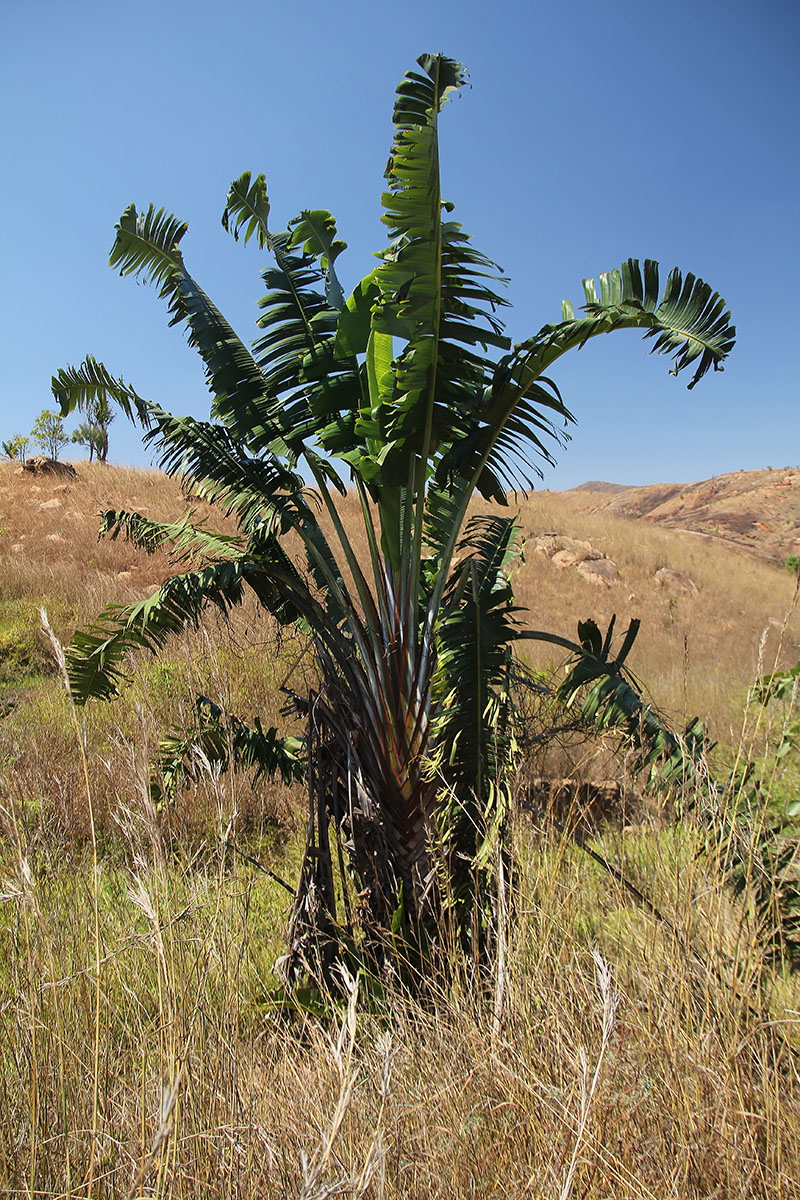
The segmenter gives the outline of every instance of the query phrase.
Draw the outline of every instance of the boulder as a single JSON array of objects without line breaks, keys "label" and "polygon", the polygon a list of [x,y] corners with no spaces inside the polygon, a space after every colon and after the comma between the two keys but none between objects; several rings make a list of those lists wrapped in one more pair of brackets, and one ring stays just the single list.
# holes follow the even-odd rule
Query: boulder
[{"label": "boulder", "polygon": [[552,556],[551,561],[553,565],[560,569],[565,569],[575,566],[584,559],[584,554],[578,551],[567,549],[562,549],[555,552]]},{"label": "boulder", "polygon": [[668,568],[660,568],[655,573],[654,577],[658,584],[668,590],[671,595],[679,594],[690,595],[695,595],[699,594],[696,586],[691,578],[682,572]]},{"label": "boulder", "polygon": [[77,477],[77,472],[71,464],[58,461],[46,456],[38,455],[26,460],[17,470],[18,474],[27,473],[35,475],[53,475],[72,478]]},{"label": "boulder", "polygon": [[615,564],[609,558],[600,558],[598,559],[582,560],[577,565],[577,571],[586,581],[597,585],[612,586],[620,581],[620,574]]},{"label": "boulder", "polygon": [[41,502],[39,506],[41,510],[54,510],[62,508],[62,501],[55,497],[47,501]]},{"label": "boulder", "polygon": [[529,783],[527,792],[521,795],[521,804],[539,820],[551,818],[575,832],[591,833],[607,827],[624,828],[632,823],[640,823],[645,818],[646,808],[644,797],[618,780],[583,781],[570,777],[560,779],[556,778],[536,777]]},{"label": "boulder", "polygon": [[590,542],[576,539],[555,533],[547,533],[536,538],[535,543],[536,551],[551,558],[561,552],[570,552],[574,554],[577,561],[594,557],[600,558],[599,552],[593,550]]}]

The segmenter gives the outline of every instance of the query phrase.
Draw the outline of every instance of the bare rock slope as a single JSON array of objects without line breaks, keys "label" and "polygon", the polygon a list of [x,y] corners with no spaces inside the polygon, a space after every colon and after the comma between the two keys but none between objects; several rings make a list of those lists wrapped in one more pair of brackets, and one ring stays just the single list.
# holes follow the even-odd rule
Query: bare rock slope
[{"label": "bare rock slope", "polygon": [[776,562],[785,562],[789,555],[800,555],[800,468],[769,469],[736,472],[693,483],[673,483],[621,488],[617,485],[594,482],[573,490],[573,494],[580,496],[580,507],[593,511],[606,511],[621,516],[646,521],[724,541]]}]

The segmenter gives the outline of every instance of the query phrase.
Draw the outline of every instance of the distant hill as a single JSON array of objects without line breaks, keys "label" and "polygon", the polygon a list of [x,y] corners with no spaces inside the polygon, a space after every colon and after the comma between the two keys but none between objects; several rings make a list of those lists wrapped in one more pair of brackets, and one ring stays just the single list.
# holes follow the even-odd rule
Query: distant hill
[{"label": "distant hill", "polygon": [[592,481],[570,491],[580,497],[579,507],[594,512],[605,510],[619,516],[650,522],[720,540],[774,561],[783,563],[789,555],[800,555],[800,467],[736,472],[693,483],[671,483],[634,487]]},{"label": "distant hill", "polygon": [[625,491],[630,490],[630,485],[625,485],[604,481],[590,481],[582,484],[571,490],[575,492],[581,492],[586,491],[601,494],[606,494],[619,493]]}]

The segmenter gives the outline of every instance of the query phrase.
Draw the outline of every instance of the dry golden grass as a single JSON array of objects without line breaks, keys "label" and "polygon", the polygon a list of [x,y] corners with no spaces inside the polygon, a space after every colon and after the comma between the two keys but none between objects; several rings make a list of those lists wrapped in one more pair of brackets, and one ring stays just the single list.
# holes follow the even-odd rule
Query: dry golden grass
[{"label": "dry golden grass", "polygon": [[[798,659],[800,620],[795,611],[783,629],[784,615],[792,607],[793,579],[771,564],[695,537],[608,515],[580,511],[581,497],[537,492],[519,506],[527,549],[513,582],[526,625],[574,637],[578,621],[592,615],[603,626],[615,612],[620,631],[633,615],[642,618],[642,629],[630,661],[660,707],[680,726],[689,715],[699,715],[724,745],[739,743],[744,696],[759,670]],[[39,632],[39,608],[43,603],[58,637],[66,643],[76,628],[90,624],[104,605],[142,598],[172,570],[166,554],[148,555],[121,540],[97,540],[97,515],[102,509],[132,507],[156,519],[176,519],[187,507],[177,483],[158,471],[79,464],[75,480],[17,474],[13,463],[0,464],[0,706],[20,702],[0,724],[0,755],[14,763],[36,793],[44,790],[35,781],[49,780],[43,802],[54,825],[81,839],[87,826],[79,782],[81,773],[63,717],[63,702],[57,682],[26,692],[26,678],[54,671],[51,651]],[[163,732],[191,721],[193,697],[199,693],[222,698],[246,720],[258,714],[268,724],[281,724],[278,689],[299,657],[302,671],[311,671],[311,662],[290,638],[277,647],[274,627],[248,604],[225,629],[211,616],[201,631],[182,638],[162,662],[135,658],[131,666],[139,682],[123,701],[86,710],[86,733],[94,761],[108,764],[96,784],[99,828],[113,833],[116,799],[133,788],[130,745],[141,742],[142,712]],[[551,530],[587,541],[617,564],[622,582],[610,588],[585,582],[573,569],[559,570],[533,548],[535,537]],[[584,760],[582,749],[564,759],[560,750],[536,770],[593,777],[610,771],[608,758]],[[696,595],[670,597],[653,577],[661,565],[687,573],[699,588]],[[340,504],[358,556],[368,555],[356,497],[348,494]],[[289,810],[285,788],[267,789],[269,820],[284,820]],[[561,652],[529,642],[529,657],[538,666],[552,668],[563,658]],[[217,528],[219,514],[204,504],[194,506],[197,521]],[[204,796],[185,820],[202,835]],[[245,806],[260,829],[259,798],[251,794]]]},{"label": "dry golden grass", "polygon": [[521,824],[507,971],[484,998],[455,988],[424,1011],[391,990],[380,1008],[359,1012],[355,1002],[321,1019],[284,1015],[270,1003],[271,971],[287,909],[285,892],[229,853],[237,803],[227,786],[216,788],[217,851],[199,867],[168,852],[152,812],[130,804],[123,815],[133,855],[127,869],[109,860],[67,870],[45,844],[32,842],[24,801],[5,807],[6,863],[2,883],[3,997],[0,1049],[0,1190],[6,1196],[293,1197],[362,1196],[380,1198],[476,1197],[625,1197],[629,1200],[792,1198],[800,1185],[798,988],[770,995],[768,975],[759,982],[757,951],[742,922],[691,847],[672,835],[629,837],[619,860],[636,883],[648,887],[676,928],[673,936],[635,908],[574,849]]},{"label": "dry golden grass", "polygon": [[[210,623],[182,639],[160,663],[137,659],[132,686],[121,700],[73,715],[56,675],[42,679],[42,659],[11,689],[0,725],[0,1195],[81,1200],[99,1197],[217,1198],[362,1196],[379,1198],[570,1197],[636,1200],[790,1200],[800,1192],[800,987],[764,965],[749,910],[732,902],[690,832],[648,825],[607,834],[596,846],[651,898],[672,926],[654,920],[580,851],[519,815],[515,831],[518,864],[505,968],[482,996],[454,986],[426,1011],[390,990],[382,1007],[346,1006],[322,1019],[281,1014],[270,1001],[290,896],[236,851],[241,846],[291,882],[296,876],[302,830],[302,797],[210,770],[170,813],[154,812],[148,796],[148,763],[161,732],[190,719],[193,693],[224,696],[233,710],[280,725],[278,687],[288,673],[311,670],[299,646],[247,607],[227,631]],[[572,635],[578,618],[643,617],[635,665],[663,707],[709,714],[716,732],[737,746],[744,698],[761,653],[767,667],[777,652],[777,627],[792,604],[792,580],[775,568],[674,533],[573,511],[557,496],[542,493],[521,506],[529,537],[551,530],[588,540],[617,563],[624,583],[603,591],[529,552],[514,583],[534,626]],[[178,488],[158,473],[80,466],[76,482],[29,480],[0,468],[0,619],[30,639],[32,615],[43,598],[63,639],[104,605],[140,597],[170,569],[166,559],[95,539],[97,509],[135,506],[155,517],[174,518],[184,510]],[[651,575],[662,564],[689,573],[700,594],[671,606]],[[796,657],[797,617],[784,632],[783,654]]]},{"label": "dry golden grass", "polygon": [[[758,672],[797,661],[800,656],[800,613],[792,611],[785,630],[783,625],[794,605],[795,578],[768,562],[695,536],[605,514],[581,512],[574,497],[547,492],[535,494],[521,505],[521,524],[530,540],[552,530],[588,542],[617,565],[622,581],[610,588],[583,581],[573,569],[559,570],[540,554],[530,550],[515,582],[516,600],[527,609],[526,624],[575,638],[577,622],[591,615],[603,626],[616,612],[618,629],[624,629],[632,616],[642,619],[641,631],[630,660],[631,667],[648,686],[657,704],[680,723],[693,714],[708,722],[713,736],[735,745],[739,739],[743,698]],[[653,577],[661,566],[684,573],[694,582],[698,593],[671,596]],[[550,665],[560,660],[542,647],[537,661]]]},{"label": "dry golden grass", "polygon": [[[148,595],[175,568],[164,553],[149,555],[122,540],[97,539],[98,515],[104,509],[132,508],[156,520],[174,520],[186,512],[186,502],[176,482],[157,471],[79,464],[76,480],[17,474],[13,463],[0,464],[0,559],[3,571],[0,598],[0,686],[0,712],[0,760],[14,766],[12,784],[37,799],[46,828],[72,846],[83,844],[88,829],[81,765],[67,718],[66,698],[56,677],[52,651],[40,629],[39,609],[43,604],[58,638],[66,643],[76,628],[90,625],[106,605],[128,603]],[[259,714],[266,725],[281,723],[279,686],[300,652],[288,638],[278,646],[274,626],[247,603],[228,629],[211,615],[200,631],[188,633],[163,660],[132,656],[133,687],[121,702],[88,707],[83,717],[84,733],[93,765],[97,827],[103,836],[114,837],[116,806],[136,789],[136,772],[144,755],[156,752],[159,734],[191,724],[196,694],[219,696],[246,719]],[[270,785],[267,803],[242,779],[242,807],[255,829],[290,821],[289,790],[278,784]],[[201,840],[207,831],[207,798],[202,789],[171,817],[186,839]],[[202,503],[193,505],[196,521],[219,527],[218,514]]]},{"label": "dry golden grass", "polygon": [[[630,662],[658,705],[680,726],[692,714],[707,722],[712,735],[731,748],[739,742],[744,698],[758,671],[798,659],[800,619],[795,611],[782,628],[793,597],[793,578],[771,564],[689,535],[579,509],[580,496],[536,493],[520,504],[520,519],[528,546],[513,583],[526,625],[574,637],[578,621],[592,615],[603,626],[615,612],[620,631],[633,615],[642,618],[642,628]],[[57,636],[66,643],[76,628],[90,624],[104,605],[142,598],[173,569],[165,554],[148,555],[121,540],[97,539],[97,515],[102,509],[132,507],[156,519],[176,519],[187,507],[177,483],[157,471],[79,464],[76,480],[19,475],[11,463],[0,464],[0,708],[10,713],[0,722],[0,753],[39,795],[52,825],[80,841],[87,831],[80,768],[66,726],[58,683],[25,687],[54,669],[51,650],[39,632],[39,607],[44,604]],[[96,782],[98,828],[113,835],[116,800],[134,788],[130,744],[141,744],[142,713],[162,732],[190,722],[195,694],[220,697],[245,720],[259,714],[267,724],[281,724],[279,687],[300,659],[300,673],[313,670],[299,643],[284,638],[279,647],[273,625],[247,604],[227,629],[211,616],[199,632],[186,635],[160,663],[144,657],[131,661],[137,684],[123,701],[88,708],[84,719],[93,761],[107,764]],[[587,583],[573,569],[559,570],[533,548],[535,537],[551,530],[587,541],[617,564],[622,581],[611,588]],[[561,749],[536,770],[593,777],[610,771],[607,757],[584,759],[582,748],[564,759]],[[661,565],[687,573],[697,585],[697,595],[669,596],[653,577]],[[368,557],[356,497],[348,494],[340,504],[358,556]],[[285,821],[291,809],[286,788],[267,788],[268,823]],[[562,659],[562,652],[529,642],[529,657],[538,666],[552,668]],[[255,827],[263,828],[263,789],[243,804]],[[182,816],[202,838],[206,796]],[[217,512],[199,503],[194,517],[213,528],[219,524]]]},{"label": "dry golden grass", "polygon": [[[121,540],[97,540],[98,514],[104,509],[134,509],[155,520],[175,520],[187,508],[177,484],[159,471],[76,463],[78,474],[74,480],[58,476],[20,474],[15,463],[0,463],[0,551],[3,563],[3,599],[35,597],[50,593],[93,616],[100,606],[137,597],[156,585],[166,574],[166,558],[134,549]],[[211,511],[205,505],[200,507],[203,518]]]},{"label": "dry golden grass", "polygon": [[[794,579],[770,563],[697,537],[606,514],[580,511],[580,497],[541,491],[520,503],[520,520],[530,547],[514,581],[518,601],[527,611],[528,626],[574,636],[578,621],[592,615],[602,624],[616,612],[619,626],[638,615],[643,627],[631,661],[659,704],[680,717],[686,712],[710,719],[717,736],[736,741],[742,700],[761,663],[771,668],[778,652],[785,617],[792,604]],[[17,475],[13,463],[0,464],[0,558],[3,570],[2,600],[51,598],[65,613],[56,615],[58,636],[69,637],[76,624],[91,621],[103,605],[141,597],[170,570],[166,557],[135,550],[122,541],[97,540],[97,513],[104,508],[132,508],[156,519],[176,519],[186,508],[177,483],[157,471],[78,464],[79,476],[74,481]],[[550,530],[588,541],[618,565],[622,583],[605,588],[583,581],[574,570],[560,571],[531,549],[531,539]],[[699,594],[671,596],[652,576],[663,565],[690,575]],[[346,525],[353,530],[356,553],[367,556],[357,499],[351,494],[340,503]],[[782,640],[784,660],[794,660],[800,645],[800,616],[793,614]],[[202,504],[195,507],[198,521],[216,527],[220,521],[215,511]],[[537,661],[555,663],[559,657],[539,647]]]}]

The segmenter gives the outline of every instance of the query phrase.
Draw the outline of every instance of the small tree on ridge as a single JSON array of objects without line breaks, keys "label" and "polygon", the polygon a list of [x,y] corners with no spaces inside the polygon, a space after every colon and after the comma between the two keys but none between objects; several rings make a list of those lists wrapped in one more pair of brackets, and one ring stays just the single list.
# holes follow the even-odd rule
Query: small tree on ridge
[{"label": "small tree on ridge", "polygon": [[41,447],[51,459],[58,460],[59,452],[69,441],[61,415],[51,410],[43,409],[36,420],[31,432],[31,436],[35,443]]},{"label": "small tree on ridge", "polygon": [[85,413],[87,419],[79,425],[72,435],[71,442],[87,447],[89,453],[89,462],[96,454],[98,462],[105,464],[107,460],[109,440],[108,429],[115,415],[111,408],[108,396],[100,395],[86,398],[81,407],[81,411]]},{"label": "small tree on ridge", "polygon": [[2,442],[2,451],[9,460],[17,460],[24,463],[30,439],[27,435],[14,434],[9,440]]}]

